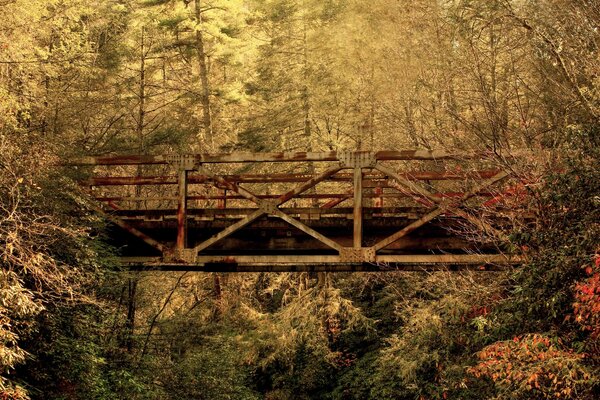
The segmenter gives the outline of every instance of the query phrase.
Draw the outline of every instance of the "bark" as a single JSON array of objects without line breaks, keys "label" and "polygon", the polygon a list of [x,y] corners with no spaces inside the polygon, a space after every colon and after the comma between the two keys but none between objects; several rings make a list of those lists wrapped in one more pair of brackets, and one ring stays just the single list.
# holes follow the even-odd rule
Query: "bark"
[{"label": "bark", "polygon": [[136,298],[137,286],[138,282],[137,277],[128,279],[128,293],[127,314],[125,330],[125,346],[128,352],[131,353],[134,347],[133,336],[135,328],[136,304]]},{"label": "bark", "polygon": [[202,13],[200,0],[195,0],[195,14],[197,25],[195,39],[198,58],[200,78],[202,87],[201,98],[201,102],[203,111],[204,139],[210,142],[211,151],[214,151],[214,129],[212,121],[211,103],[210,96],[210,86],[208,72],[207,58],[205,50],[205,44],[202,29]]}]

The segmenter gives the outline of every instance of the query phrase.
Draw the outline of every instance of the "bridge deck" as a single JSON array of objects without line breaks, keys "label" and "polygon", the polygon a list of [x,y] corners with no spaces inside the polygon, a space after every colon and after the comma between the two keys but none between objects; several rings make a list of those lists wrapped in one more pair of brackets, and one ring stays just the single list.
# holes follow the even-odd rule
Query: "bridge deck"
[{"label": "bridge deck", "polygon": [[416,150],[418,151],[234,154],[207,154],[176,156],[151,156],[85,157],[70,164],[80,166],[80,182],[100,205],[96,208],[114,224],[110,236],[113,243],[122,248],[123,266],[134,269],[217,271],[364,271],[466,269],[487,271],[507,268],[519,261],[517,257],[498,252],[514,219],[525,217],[514,207],[522,195],[509,173],[498,169],[489,157]]}]

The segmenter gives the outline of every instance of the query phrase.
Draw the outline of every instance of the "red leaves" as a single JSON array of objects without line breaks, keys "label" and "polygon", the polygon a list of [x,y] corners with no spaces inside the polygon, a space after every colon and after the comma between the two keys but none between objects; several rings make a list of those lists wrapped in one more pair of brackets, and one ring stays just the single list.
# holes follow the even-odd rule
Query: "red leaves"
[{"label": "red leaves", "polygon": [[576,302],[573,304],[575,320],[580,324],[583,330],[590,331],[593,338],[600,337],[600,255],[596,254],[594,261],[594,266],[586,266],[585,270],[589,278],[577,283],[575,287],[575,298]]},{"label": "red leaves", "polygon": [[516,337],[508,341],[498,342],[486,347],[477,354],[481,362],[467,371],[478,378],[486,377],[492,380],[496,385],[504,390],[511,390],[516,398],[520,398],[525,394],[533,391],[555,398],[569,398],[571,393],[584,387],[591,382],[591,375],[580,362],[585,355],[575,353],[571,350],[562,349],[560,342],[555,342],[545,335],[537,334],[530,334]]}]

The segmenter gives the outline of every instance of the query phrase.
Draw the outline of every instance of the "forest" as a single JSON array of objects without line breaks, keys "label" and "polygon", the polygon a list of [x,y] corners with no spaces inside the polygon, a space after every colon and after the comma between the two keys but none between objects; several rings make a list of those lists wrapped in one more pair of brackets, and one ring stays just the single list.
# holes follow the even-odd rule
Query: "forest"
[{"label": "forest", "polygon": [[[600,387],[600,0],[0,0],[0,367],[0,399],[209,399],[412,399],[599,399]],[[518,210],[534,217],[525,224],[515,220],[505,234],[509,249],[522,255],[522,264],[501,272],[463,272],[247,273],[143,272],[129,271],[119,263],[120,251],[108,241],[109,222],[96,212],[76,181],[93,168],[72,168],[67,161],[80,156],[296,151],[406,150],[487,151],[496,163],[521,178],[527,197]],[[519,160],[505,156],[518,151]]]}]

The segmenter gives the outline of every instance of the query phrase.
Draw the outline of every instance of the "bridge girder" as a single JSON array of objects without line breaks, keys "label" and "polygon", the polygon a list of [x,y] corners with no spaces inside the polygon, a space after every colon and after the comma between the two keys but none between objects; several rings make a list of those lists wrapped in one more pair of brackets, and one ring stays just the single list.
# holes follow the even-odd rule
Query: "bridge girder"
[{"label": "bridge girder", "polygon": [[[362,271],[468,269],[488,271],[507,268],[518,262],[518,257],[499,254],[497,244],[508,241],[501,221],[509,221],[516,215],[504,204],[510,193],[514,201],[514,187],[507,191],[497,186],[512,177],[510,173],[498,168],[490,168],[489,156],[422,150],[403,151],[296,153],[249,153],[149,156],[86,157],[73,161],[71,165],[100,167],[80,181],[104,206],[95,208],[135,239],[128,239],[130,256],[122,259],[123,265],[132,269],[144,269],[214,271]],[[315,173],[298,172],[276,173],[231,174],[232,165],[266,170],[265,165],[279,165],[283,163],[299,168],[310,162]],[[281,226],[267,225],[274,220],[289,227],[288,236],[305,235],[303,240],[289,241],[278,249],[260,245],[261,234],[265,241],[277,240]],[[132,165],[154,172],[158,168],[176,170],[174,175],[121,175]],[[457,231],[468,226],[482,238],[495,238],[495,242],[482,245],[458,236]],[[433,164],[437,170],[425,170],[423,165],[405,171],[383,162],[410,164],[417,162]],[[129,196],[126,187],[143,186],[149,189],[145,196]],[[475,158],[485,169],[463,168],[465,163]],[[415,232],[421,231],[421,247],[406,243],[418,243]],[[121,174],[96,176],[103,169]],[[289,202],[302,203],[303,207],[287,207]],[[329,220],[328,228],[315,222]],[[458,163],[451,169],[445,164],[451,161]],[[450,187],[450,182],[461,184],[459,189]],[[337,207],[343,203],[351,203],[351,208]],[[148,208],[148,202],[162,206]],[[478,199],[478,208],[474,208],[473,199]],[[484,213],[495,218],[480,218]],[[207,230],[207,221],[215,222]],[[230,248],[237,241],[239,249]],[[392,203],[392,207],[385,207],[384,202]],[[225,166],[218,172],[214,166]]]}]

